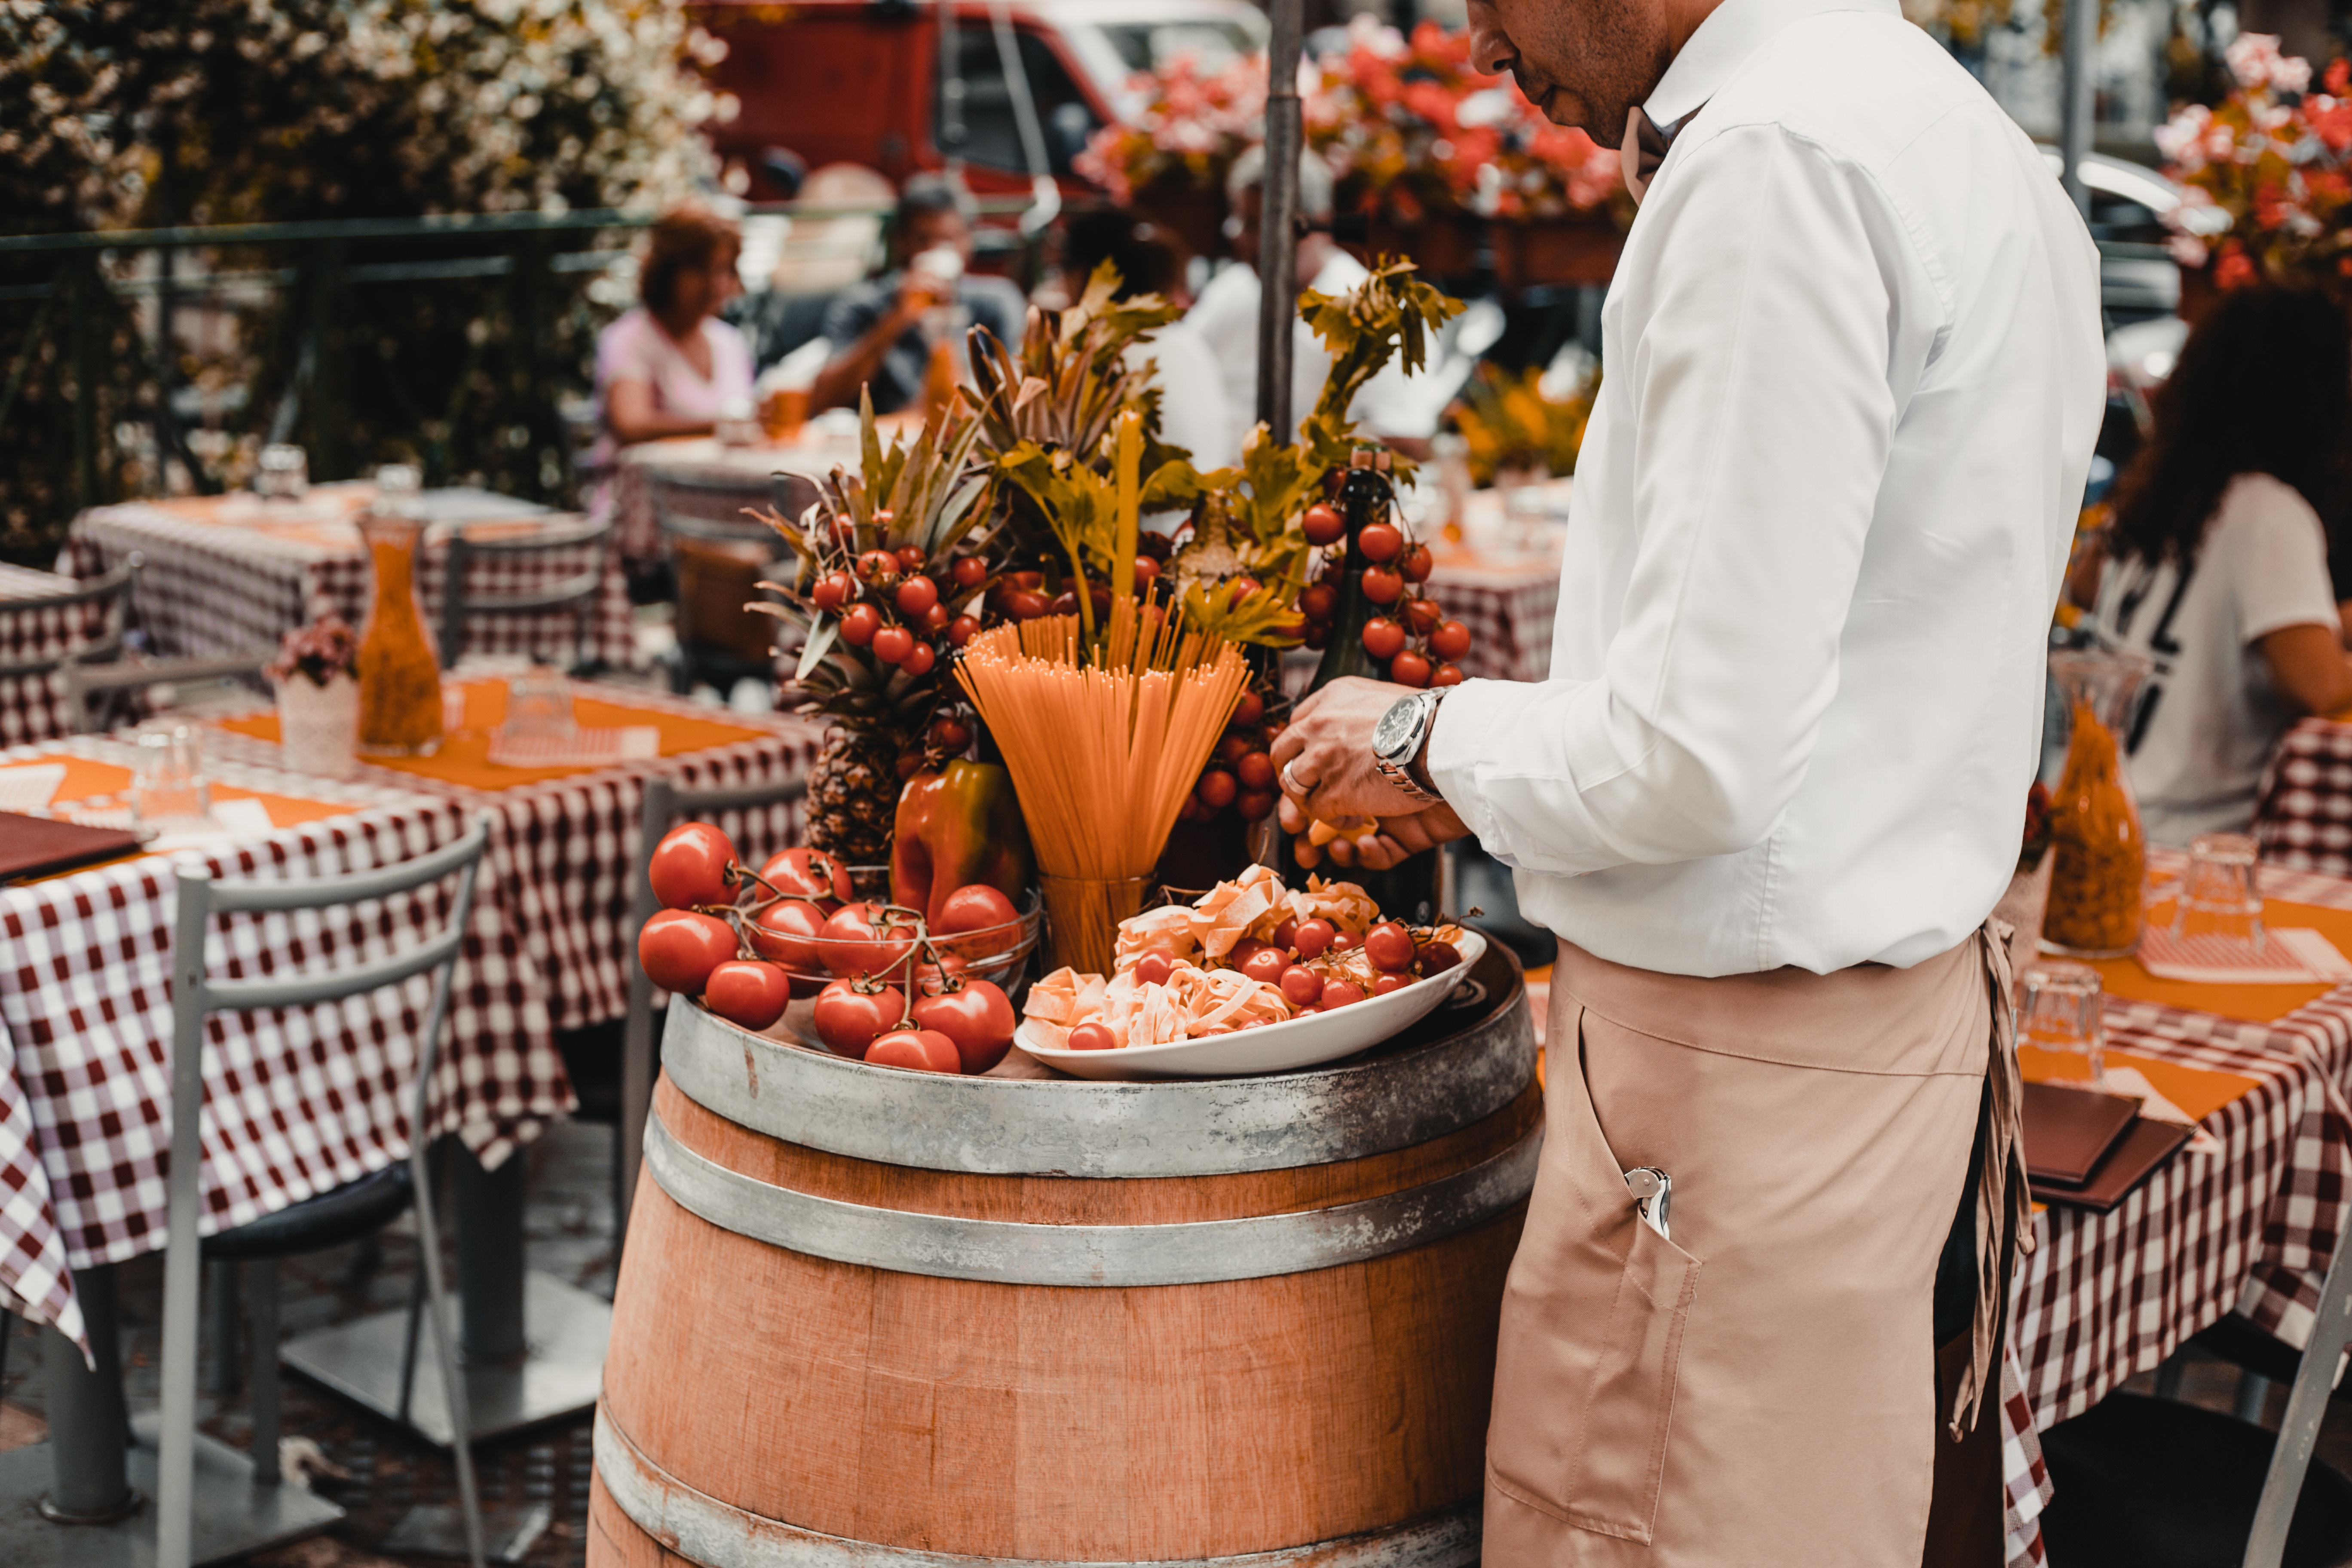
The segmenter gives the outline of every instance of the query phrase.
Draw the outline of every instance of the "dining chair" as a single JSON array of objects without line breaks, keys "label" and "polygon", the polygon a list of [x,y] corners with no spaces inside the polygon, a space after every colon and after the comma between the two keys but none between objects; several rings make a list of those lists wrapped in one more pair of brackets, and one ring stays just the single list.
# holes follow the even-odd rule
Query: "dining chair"
[{"label": "dining chair", "polygon": [[[2275,1435],[2247,1419],[2163,1397],[2116,1391],[2085,1413],[2040,1435],[2054,1492],[2040,1521],[2052,1568],[2325,1568],[2352,1562],[2352,1480],[2314,1454],[2340,1360],[2352,1336],[2352,1247],[2340,1239],[2322,1285],[2308,1343],[2300,1354],[2270,1337],[2263,1363],[2290,1384],[2285,1411]],[[2209,1342],[2223,1351],[2240,1344],[2240,1330]]]},{"label": "dining chair", "polygon": [[789,553],[782,539],[763,522],[743,514],[747,497],[761,495],[780,515],[797,520],[820,495],[814,481],[799,474],[777,473],[765,479],[656,472],[647,477],[674,585],[676,653],[669,660],[674,692],[683,696],[699,683],[726,692],[742,679],[773,679],[778,621],[741,606],[760,595],[757,582],[779,570]]},{"label": "dining chair", "polygon": [[37,678],[57,672],[74,658],[120,658],[125,645],[140,573],[144,566],[143,555],[134,552],[120,568],[88,581],[72,592],[0,603],[0,616],[55,617],[78,609],[103,616],[104,626],[95,639],[81,646],[27,659],[0,663],[0,679]]},{"label": "dining chair", "polygon": [[121,717],[118,705],[123,696],[158,687],[230,679],[260,679],[266,668],[276,657],[274,650],[255,650],[211,658],[131,660],[94,665],[75,655],[60,665],[67,684],[69,721],[76,733],[99,732],[111,727],[111,721]]},{"label": "dining chair", "polygon": [[[446,552],[439,635],[439,653],[443,669],[453,668],[465,650],[469,617],[522,617],[569,610],[575,619],[575,671],[591,665],[589,631],[604,589],[614,521],[547,523],[516,537],[469,538],[464,526],[452,531]],[[534,592],[495,595],[475,595],[469,584],[475,565],[491,563],[519,563],[580,551],[593,551],[593,557],[583,569]]]},{"label": "dining chair", "polygon": [[701,819],[725,811],[755,809],[801,799],[808,793],[806,777],[733,787],[686,788],[663,776],[646,782],[639,850],[632,870],[630,915],[627,922],[629,988],[625,1020],[614,1174],[615,1252],[625,1237],[657,1067],[655,1051],[652,1000],[654,986],[635,957],[638,934],[661,907],[650,885],[648,868],[653,850],[678,818]]},{"label": "dining chair", "polygon": [[[173,970],[172,1131],[161,1374],[162,1404],[156,1498],[158,1568],[191,1568],[200,1277],[205,1259],[247,1261],[254,1269],[253,1468],[256,1485],[278,1484],[276,1361],[277,1259],[369,1237],[405,1210],[415,1213],[423,1286],[414,1298],[402,1376],[404,1395],[414,1380],[419,1317],[429,1314],[436,1358],[455,1433],[470,1431],[429,1180],[428,1106],[456,960],[468,921],[489,820],[478,816],[463,837],[441,849],[387,868],[340,878],[216,884],[202,868],[179,868]],[[208,1014],[313,1005],[373,991],[432,971],[431,1000],[408,1090],[408,1160],[201,1242],[198,1236],[201,1160],[201,1151],[202,1061]],[[213,979],[207,974],[206,939],[215,912],[311,910],[378,900],[452,876],[459,878],[449,917],[436,934],[394,956],[321,973],[268,979]],[[470,1564],[484,1568],[483,1526],[470,1450],[462,1436],[452,1444]]]}]

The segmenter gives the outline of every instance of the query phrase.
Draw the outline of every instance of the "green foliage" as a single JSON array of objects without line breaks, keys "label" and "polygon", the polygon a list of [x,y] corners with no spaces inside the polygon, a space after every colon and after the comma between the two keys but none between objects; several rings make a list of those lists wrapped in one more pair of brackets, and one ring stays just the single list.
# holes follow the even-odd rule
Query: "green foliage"
[{"label": "green foliage", "polygon": [[1416,372],[1425,363],[1429,331],[1461,312],[1465,306],[1418,278],[1412,261],[1382,257],[1359,288],[1338,297],[1307,290],[1300,297],[1298,313],[1321,340],[1334,363],[1313,412],[1303,424],[1302,438],[1315,464],[1324,468],[1345,466],[1355,437],[1346,413],[1359,392],[1391,358],[1401,356],[1407,374]]}]

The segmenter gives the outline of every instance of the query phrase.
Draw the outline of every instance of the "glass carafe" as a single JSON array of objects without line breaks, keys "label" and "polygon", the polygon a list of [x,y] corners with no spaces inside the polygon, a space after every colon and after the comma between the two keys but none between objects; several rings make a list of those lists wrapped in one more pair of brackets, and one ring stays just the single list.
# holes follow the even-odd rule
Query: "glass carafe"
[{"label": "glass carafe", "polygon": [[2153,666],[2139,655],[2070,649],[2050,656],[2050,671],[2071,714],[2072,733],[2063,776],[2053,795],[2050,817],[2054,862],[2042,932],[2043,949],[2087,959],[2129,954],[2139,942],[2145,918],[2146,843],[2137,805],[2125,769],[2118,737],[2126,734],[2137,696]]},{"label": "glass carafe", "polygon": [[415,587],[415,554],[425,524],[414,517],[372,511],[360,519],[359,528],[372,558],[373,596],[358,654],[360,714],[357,741],[362,754],[383,756],[422,756],[437,749],[442,735],[442,706],[437,659],[425,626]]}]

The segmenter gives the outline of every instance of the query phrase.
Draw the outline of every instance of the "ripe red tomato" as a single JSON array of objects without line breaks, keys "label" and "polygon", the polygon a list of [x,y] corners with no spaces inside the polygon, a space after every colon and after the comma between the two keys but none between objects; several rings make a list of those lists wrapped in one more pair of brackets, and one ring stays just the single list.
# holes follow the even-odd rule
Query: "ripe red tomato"
[{"label": "ripe red tomato", "polygon": [[926,635],[936,636],[944,631],[950,625],[952,617],[949,606],[943,603],[935,603],[920,616],[920,623]]},{"label": "ripe red tomato", "polygon": [[752,948],[765,957],[806,973],[823,971],[816,941],[827,917],[812,900],[795,898],[778,900],[762,909],[751,924],[747,934]]},{"label": "ripe red tomato", "polygon": [[1234,802],[1237,790],[1234,775],[1223,769],[1212,768],[1203,773],[1196,785],[1195,794],[1204,805],[1213,810],[1221,809]]},{"label": "ripe red tomato", "polygon": [[689,822],[670,830],[658,843],[648,863],[648,879],[656,897],[667,909],[685,909],[698,905],[732,904],[735,896],[726,873],[735,861],[735,849],[726,834],[708,824]]},{"label": "ripe red tomato", "polygon": [[1332,945],[1338,932],[1330,921],[1315,916],[1297,922],[1292,937],[1292,946],[1301,959],[1311,959],[1318,957]]},{"label": "ripe red tomato", "polygon": [[1066,1043],[1067,1048],[1075,1050],[1102,1050],[1117,1048],[1118,1039],[1105,1025],[1088,1022],[1077,1025],[1069,1031]]},{"label": "ripe red tomato", "polygon": [[1278,984],[1284,973],[1292,965],[1290,956],[1285,950],[1267,945],[1252,953],[1237,966],[1248,978],[1266,984]]},{"label": "ripe red tomato", "polygon": [[1362,945],[1362,938],[1356,933],[1343,930],[1336,932],[1330,944],[1331,952],[1343,953],[1354,951]]},{"label": "ripe red tomato", "polygon": [[772,855],[761,869],[761,877],[782,894],[800,898],[826,899],[845,901],[854,896],[847,868],[829,853],[806,847],[796,847]]},{"label": "ripe red tomato", "polygon": [[979,557],[964,556],[957,559],[950,567],[950,576],[956,586],[967,589],[975,588],[984,582],[988,574],[986,563]]},{"label": "ripe red tomato", "polygon": [[1276,780],[1276,772],[1267,752],[1261,750],[1252,750],[1244,752],[1234,763],[1237,781],[1244,789],[1262,792],[1273,789]]},{"label": "ripe red tomato", "polygon": [[1004,604],[1006,614],[1013,619],[1024,621],[1038,618],[1046,613],[1048,602],[1045,595],[1033,589],[1017,589],[1005,595]]},{"label": "ripe red tomato", "polygon": [[909,544],[901,547],[895,552],[900,565],[907,573],[920,573],[927,563],[926,553],[919,546]]},{"label": "ripe red tomato", "polygon": [[929,731],[929,743],[936,749],[951,753],[961,753],[971,745],[972,739],[971,729],[961,721],[951,717],[943,717],[934,721]]},{"label": "ripe red tomato", "polygon": [[1401,607],[1401,617],[1414,635],[1430,634],[1442,621],[1442,612],[1435,601],[1423,597],[1408,600]]},{"label": "ripe red tomato", "polygon": [[1375,925],[1366,933],[1363,944],[1366,956],[1375,968],[1384,972],[1400,973],[1410,970],[1415,960],[1415,945],[1407,928],[1401,923],[1391,921]]},{"label": "ripe red tomato", "polygon": [[1306,509],[1301,519],[1302,529],[1308,542],[1320,546],[1334,543],[1344,534],[1346,527],[1345,516],[1339,509],[1327,503],[1318,502]]},{"label": "ripe red tomato", "polygon": [[1011,899],[995,886],[982,883],[957,888],[942,901],[939,917],[929,925],[934,936],[988,930],[1011,924],[1020,918]]},{"label": "ripe red tomato", "polygon": [[1239,726],[1254,725],[1261,720],[1265,711],[1265,700],[1256,690],[1245,689],[1237,700],[1229,723]]},{"label": "ripe red tomato", "polygon": [[1323,987],[1322,977],[1305,966],[1294,964],[1286,969],[1280,976],[1279,984],[1286,998],[1295,1006],[1304,1007],[1316,1005],[1319,1001]]},{"label": "ripe red tomato", "polygon": [[919,677],[929,673],[936,662],[936,653],[929,644],[919,641],[914,643],[905,657],[898,662],[902,670],[911,677]]},{"label": "ripe red tomato", "polygon": [[1272,931],[1271,941],[1274,945],[1287,950],[1294,949],[1297,921],[1294,918],[1287,917]]},{"label": "ripe red tomato", "polygon": [[1276,797],[1275,792],[1244,790],[1238,795],[1235,801],[1235,810],[1244,820],[1253,822],[1262,821],[1274,812]]},{"label": "ripe red tomato", "polygon": [[1378,563],[1392,561],[1403,550],[1403,534],[1395,525],[1384,522],[1373,522],[1364,527],[1358,535],[1356,547],[1366,559]]},{"label": "ripe red tomato", "polygon": [[1328,646],[1330,635],[1330,626],[1328,623],[1319,622],[1308,622],[1302,635],[1302,646],[1310,650],[1320,650]]},{"label": "ripe red tomato", "polygon": [[1302,590],[1297,602],[1298,610],[1311,623],[1328,623],[1337,616],[1339,606],[1339,595],[1337,588],[1328,584],[1315,582]]},{"label": "ripe red tomato", "polygon": [[1374,658],[1390,659],[1405,646],[1406,637],[1403,627],[1396,622],[1384,616],[1376,616],[1366,623],[1361,635],[1362,646]]},{"label": "ripe red tomato", "polygon": [[1409,648],[1398,652],[1391,661],[1389,678],[1392,682],[1418,689],[1429,686],[1433,673],[1430,662],[1424,656]]},{"label": "ripe red tomato", "polygon": [[638,941],[638,956],[642,967],[656,987],[688,995],[699,994],[713,969],[735,958],[739,950],[735,930],[725,920],[688,910],[667,910],[656,914],[645,926]]},{"label": "ripe red tomato", "polygon": [[1425,581],[1433,573],[1434,564],[1433,553],[1426,545],[1417,545],[1407,552],[1400,564],[1401,571],[1409,582],[1418,583]]},{"label": "ripe red tomato", "polygon": [[948,624],[947,634],[951,645],[958,647],[965,646],[980,628],[980,622],[972,616],[965,615],[957,616]]},{"label": "ripe red tomato", "polygon": [[1160,570],[1160,563],[1148,556],[1139,556],[1134,563],[1135,582],[1138,589],[1147,589],[1155,580]]},{"label": "ripe red tomato", "polygon": [[911,618],[920,617],[940,602],[938,584],[929,576],[909,576],[898,585],[893,600],[901,614]]},{"label": "ripe red tomato", "polygon": [[811,600],[820,608],[828,611],[837,611],[851,599],[856,591],[855,582],[846,573],[835,572],[820,576],[810,590]]},{"label": "ripe red tomato", "polygon": [[911,952],[918,934],[916,927],[877,904],[860,901],[845,904],[824,923],[820,950],[827,967],[837,975],[883,975],[901,965]]},{"label": "ripe red tomato", "polygon": [[824,986],[814,1004],[814,1025],[821,1040],[838,1056],[861,1060],[876,1037],[898,1028],[905,1014],[903,995],[897,989],[887,986],[861,993],[853,981],[836,980]]},{"label": "ripe red tomato", "polygon": [[937,994],[945,988],[946,982],[951,977],[964,974],[970,966],[962,955],[951,952],[941,952],[937,963],[923,962],[916,965],[914,974],[915,994],[919,995]]},{"label": "ripe red tomato", "polygon": [[1450,942],[1433,941],[1419,944],[1416,956],[1420,972],[1424,977],[1440,973],[1458,966],[1464,962],[1460,952]]},{"label": "ripe red tomato", "polygon": [[762,1031],[772,1026],[784,1011],[790,991],[787,976],[776,964],[758,961],[730,960],[713,968],[704,986],[703,1004],[713,1013],[749,1030]]},{"label": "ripe red tomato", "polygon": [[854,605],[843,615],[840,624],[840,635],[843,640],[854,646],[864,647],[872,642],[882,625],[880,612],[871,604],[860,603]]},{"label": "ripe red tomato", "polygon": [[999,986],[985,981],[971,981],[959,989],[919,998],[913,1004],[912,1014],[919,1026],[948,1037],[960,1055],[963,1073],[984,1074],[1005,1057],[1013,1040],[1015,1019],[1010,1001]]},{"label": "ripe red tomato", "polygon": [[879,627],[872,636],[871,644],[875,656],[888,664],[898,665],[906,659],[916,645],[912,633],[902,626],[891,625]]},{"label": "ripe red tomato", "polygon": [[1361,587],[1365,598],[1373,604],[1385,605],[1394,603],[1403,591],[1403,578],[1393,567],[1376,565],[1365,568],[1361,574]]},{"label": "ripe red tomato", "polygon": [[1450,619],[1441,623],[1429,635],[1430,648],[1441,658],[1448,660],[1458,659],[1468,652],[1472,639],[1470,631],[1462,621]]},{"label": "ripe red tomato", "polygon": [[866,552],[857,558],[858,574],[870,582],[879,581],[894,575],[898,572],[900,563],[898,556],[889,550],[877,549]]},{"label": "ripe red tomato", "polygon": [[1401,989],[1412,983],[1410,976],[1395,973],[1381,973],[1374,982],[1372,994],[1376,996],[1385,995]]},{"label": "ripe red tomato", "polygon": [[1364,1000],[1365,994],[1361,988],[1349,981],[1332,979],[1323,985],[1318,1005],[1321,1009],[1329,1010]]},{"label": "ripe red tomato", "polygon": [[1457,665],[1448,662],[1438,666],[1433,672],[1430,684],[1433,689],[1459,685],[1465,678]]},{"label": "ripe red tomato", "polygon": [[963,1070],[962,1060],[954,1043],[944,1035],[929,1028],[898,1030],[881,1036],[868,1047],[864,1059],[870,1064],[960,1075]]},{"label": "ripe red tomato", "polygon": [[1172,955],[1163,950],[1146,951],[1137,962],[1134,972],[1139,983],[1156,984],[1165,984],[1175,970],[1175,961]]}]

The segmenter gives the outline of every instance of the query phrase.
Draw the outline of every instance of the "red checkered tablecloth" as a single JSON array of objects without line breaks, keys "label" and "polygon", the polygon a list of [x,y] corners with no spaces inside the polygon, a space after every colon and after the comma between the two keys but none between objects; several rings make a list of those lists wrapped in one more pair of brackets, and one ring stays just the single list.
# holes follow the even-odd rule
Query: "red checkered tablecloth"
[{"label": "red checkered tablecloth", "polygon": [[[42,602],[76,590],[77,582],[63,576],[0,563],[0,667],[58,658],[103,638],[109,613],[103,605],[58,605]],[[38,676],[0,678],[0,746],[46,740],[73,731],[64,677],[55,672]]]},{"label": "red checkered tablecloth", "polygon": [[[302,503],[268,503],[246,495],[99,507],[75,520],[66,557],[77,577],[97,576],[140,552],[146,563],[137,586],[137,613],[157,655],[203,657],[275,648],[283,633],[327,612],[362,626],[372,593],[371,565],[351,520],[374,493],[370,484],[317,486]],[[526,616],[474,617],[468,625],[467,653],[524,655],[565,667],[583,658],[626,668],[634,660],[633,618],[619,552],[609,542],[536,555],[477,557],[468,590],[482,596],[540,592],[600,564],[604,582],[582,639],[579,619],[570,611]],[[429,626],[437,635],[450,522],[429,527],[417,567],[417,590]],[[478,510],[499,514],[469,521],[476,531],[534,525],[526,504],[487,496],[475,507],[435,500],[450,492],[427,492],[420,510],[443,510],[462,520]]]},{"label": "red checkered tablecloth", "polygon": [[[632,563],[654,562],[665,554],[660,519],[665,508],[701,520],[730,523],[743,521],[743,508],[767,509],[772,503],[772,476],[785,472],[820,482],[838,465],[856,470],[859,459],[856,446],[828,446],[811,426],[799,443],[729,447],[711,437],[688,437],[643,443],[623,449],[613,468],[610,497],[621,556]],[[669,475],[719,488],[664,490],[660,481]]]},{"label": "red checkered tablecloth", "polygon": [[[351,811],[218,849],[147,856],[0,890],[0,1302],[80,1340],[72,1269],[127,1258],[163,1245],[169,1132],[170,976],[178,865],[198,864],[222,879],[274,879],[358,873],[416,857],[461,835],[467,814],[458,803],[380,785],[297,778],[215,760],[207,768],[215,782],[299,798],[349,803]],[[231,1228],[404,1158],[409,1135],[402,1096],[430,995],[422,975],[398,986],[320,1007],[212,1016],[205,1071],[203,1230]],[[436,1079],[432,1131],[456,1133],[491,1164],[573,1103],[540,987],[520,987],[514,891],[485,871],[457,972],[459,995],[514,990],[518,1003],[492,1016],[458,1010]],[[455,880],[404,896],[334,910],[219,916],[209,946],[210,971],[225,977],[342,967],[394,954],[442,924]],[[0,752],[0,765],[69,753],[130,766],[131,747],[100,738]]]},{"label": "red checkered tablecloth", "polygon": [[1457,662],[1467,677],[1538,682],[1549,679],[1559,597],[1558,563],[1486,563],[1468,556],[1442,557],[1426,586],[1449,616],[1463,621],[1472,633],[1471,651]]},{"label": "red checkered tablecloth", "polygon": [[2259,784],[2253,830],[2261,845],[2266,877],[2271,865],[2352,878],[2352,723],[2315,717],[2304,720],[2287,732],[2273,752]]}]

